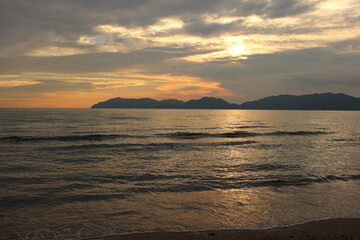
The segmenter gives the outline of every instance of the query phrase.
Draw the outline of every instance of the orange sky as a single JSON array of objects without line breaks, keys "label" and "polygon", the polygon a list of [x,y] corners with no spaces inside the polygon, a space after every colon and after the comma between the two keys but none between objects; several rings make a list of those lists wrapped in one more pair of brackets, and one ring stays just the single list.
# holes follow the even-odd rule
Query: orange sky
[{"label": "orange sky", "polygon": [[[45,92],[25,98],[21,98],[21,94],[15,102],[11,97],[0,97],[0,107],[7,108],[15,108],[19,107],[26,108],[88,108],[97,102],[120,96],[131,98],[144,98],[148,97],[158,99],[171,99],[188,100],[192,98],[199,98],[203,96],[232,96],[231,92],[225,89],[221,88],[220,83],[207,81],[199,78],[186,76],[154,75],[147,75],[138,74],[133,71],[128,72],[105,73],[100,73],[85,75],[56,75],[48,74],[44,75],[35,73],[31,74],[12,75],[7,77],[19,79],[19,81],[8,81],[0,83],[6,86],[21,87],[25,86],[29,87],[33,86],[44,85]],[[70,90],[64,91],[59,91],[53,87],[50,93],[50,87],[42,81],[51,79],[54,81],[61,79],[70,85]],[[75,86],[73,91],[70,84],[86,84],[86,91],[76,90]],[[21,81],[20,79],[28,79],[28,81]]]}]

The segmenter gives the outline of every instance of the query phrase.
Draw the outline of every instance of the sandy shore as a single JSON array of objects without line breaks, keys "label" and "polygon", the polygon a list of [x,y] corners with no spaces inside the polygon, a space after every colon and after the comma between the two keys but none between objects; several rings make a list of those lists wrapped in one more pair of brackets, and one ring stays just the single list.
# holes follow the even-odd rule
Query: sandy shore
[{"label": "sandy shore", "polygon": [[208,231],[186,232],[164,232],[142,233],[137,233],[115,236],[111,236],[99,238],[93,238],[91,239],[106,240],[234,240],[268,240],[272,239],[283,240],[294,239],[298,240],[302,239],[311,240],[325,240],[342,239],[351,240],[360,239],[360,218],[346,218],[342,219],[334,219],[314,221],[292,226],[279,227],[268,229],[246,230],[222,230]]}]

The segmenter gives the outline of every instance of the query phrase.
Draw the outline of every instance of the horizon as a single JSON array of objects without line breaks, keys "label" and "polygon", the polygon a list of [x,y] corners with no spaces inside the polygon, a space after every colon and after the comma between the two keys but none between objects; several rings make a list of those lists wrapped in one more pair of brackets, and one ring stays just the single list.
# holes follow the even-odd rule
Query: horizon
[{"label": "horizon", "polygon": [[[179,108],[175,106],[159,107],[161,106],[155,107],[121,107],[95,107],[96,108],[110,108],[143,109],[211,109],[216,110],[214,109],[233,110],[333,110],[337,111],[342,110],[347,111],[347,110],[351,111],[355,111],[360,110],[355,108],[353,109],[349,109],[349,106],[336,107],[331,105],[332,107],[331,109],[326,107],[322,109],[315,109],[316,104],[312,106],[313,109],[299,109],[273,108],[275,109],[269,108],[247,108],[249,107],[242,108],[240,107],[244,104],[261,101],[267,99],[282,97],[302,97],[320,95],[342,95],[360,100],[360,97],[353,96],[342,93],[335,93],[327,92],[325,93],[316,93],[300,95],[281,94],[276,96],[268,96],[257,100],[244,102],[240,104],[229,102],[222,98],[218,98],[209,96],[204,96],[197,99],[193,99],[182,101],[184,100],[172,99],[159,99],[161,100],[150,98],[129,98],[117,97],[113,98],[93,104],[89,107],[75,108],[63,108],[61,107],[53,109],[87,109],[92,108],[96,105],[119,99],[124,100],[153,100],[157,102],[168,101],[178,101],[183,104],[188,103],[192,101],[200,101],[204,99],[214,99],[224,101],[230,105],[236,105],[241,108],[226,108],[228,107],[221,108],[217,107],[213,108],[206,107],[200,108],[196,107],[192,108],[190,107],[183,108]],[[51,109],[53,108],[38,108],[28,108],[31,109]],[[0,109],[12,109],[10,108],[0,107]],[[12,108],[14,109],[28,109],[26,108]],[[348,102],[347,104],[353,104]]]},{"label": "horizon", "polygon": [[360,3],[356,0],[346,0],[339,4],[334,0],[260,0],[256,2],[231,0],[218,2],[211,0],[197,2],[187,1],[110,1],[100,4],[95,1],[72,1],[66,0],[44,4],[40,0],[30,1],[20,0],[15,3],[9,1],[0,3],[0,11],[2,18],[0,48],[0,108],[86,108],[97,102],[117,97],[190,100],[206,96],[221,98],[229,102],[239,104],[244,102],[281,94],[302,95],[317,92],[340,92],[353,96],[360,92],[360,28]]},{"label": "horizon", "polygon": [[10,108],[17,109],[53,109],[51,108],[58,109],[87,109],[98,103],[105,102],[112,99],[118,99],[116,98],[125,99],[150,99],[158,101],[171,100],[176,100],[181,101],[185,103],[192,100],[200,100],[204,98],[214,98],[224,100],[228,103],[231,104],[235,104],[240,106],[240,105],[244,103],[249,102],[255,101],[270,97],[287,96],[296,96],[317,95],[330,94],[337,95],[342,94],[353,97],[358,98],[360,98],[360,97],[354,96],[344,93],[323,92],[323,93],[318,92],[316,93],[312,93],[295,95],[289,94],[281,94],[273,96],[266,96],[262,98],[242,102],[242,103],[238,103],[230,102],[223,98],[219,97],[208,96],[204,96],[197,98],[193,99],[183,100],[172,98],[162,99],[148,98],[150,97],[142,98],[135,98],[115,97],[110,99],[102,100],[89,106],[85,107],[0,107],[0,109],[12,109]]}]

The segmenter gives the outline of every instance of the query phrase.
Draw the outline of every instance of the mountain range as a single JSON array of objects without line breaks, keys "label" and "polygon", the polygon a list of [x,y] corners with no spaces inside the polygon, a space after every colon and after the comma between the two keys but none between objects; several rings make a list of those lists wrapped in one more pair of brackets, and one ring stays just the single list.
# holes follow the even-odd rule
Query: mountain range
[{"label": "mountain range", "polygon": [[289,110],[360,110],[360,98],[358,98],[341,93],[336,94],[332,93],[315,93],[317,94],[299,95],[301,96],[291,95],[284,95],[272,96],[253,101],[245,102],[241,104],[232,104],[220,98],[206,97],[196,100],[182,101],[174,99],[160,100],[160,101],[149,98],[134,99],[124,98],[115,98],[95,104],[90,108],[140,108],[163,109],[256,109]]}]

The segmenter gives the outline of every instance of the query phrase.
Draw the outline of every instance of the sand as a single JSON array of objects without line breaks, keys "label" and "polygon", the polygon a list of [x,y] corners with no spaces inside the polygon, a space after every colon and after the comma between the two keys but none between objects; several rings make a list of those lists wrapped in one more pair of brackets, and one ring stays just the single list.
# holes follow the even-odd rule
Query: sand
[{"label": "sand", "polygon": [[345,218],[341,219],[330,219],[304,223],[298,225],[270,228],[272,229],[242,230],[223,230],[207,231],[185,232],[161,232],[141,233],[123,234],[125,235],[112,236],[97,238],[93,238],[91,239],[106,240],[266,240],[274,239],[279,240],[293,240],[291,239],[298,240],[302,239],[305,240],[327,240],[340,239],[353,240],[360,239],[360,218]]}]

